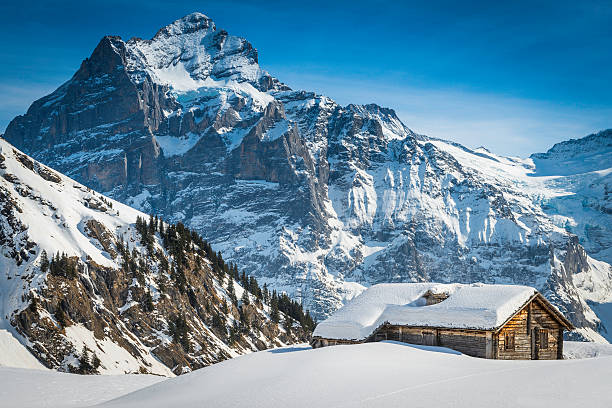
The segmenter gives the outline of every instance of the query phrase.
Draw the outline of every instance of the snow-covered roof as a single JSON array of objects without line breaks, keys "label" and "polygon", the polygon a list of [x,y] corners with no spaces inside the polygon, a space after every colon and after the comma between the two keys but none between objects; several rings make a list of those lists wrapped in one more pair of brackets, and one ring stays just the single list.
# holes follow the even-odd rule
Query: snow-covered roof
[{"label": "snow-covered roof", "polygon": [[[515,285],[461,284],[416,283],[394,283],[374,285],[352,300],[326,320],[318,324],[313,336],[335,339],[363,340],[373,333],[375,329],[386,322],[391,324],[411,326],[491,330],[499,328],[523,306],[537,292],[533,287]],[[447,294],[448,298],[436,304],[427,305],[424,296],[428,291],[434,294]]]}]

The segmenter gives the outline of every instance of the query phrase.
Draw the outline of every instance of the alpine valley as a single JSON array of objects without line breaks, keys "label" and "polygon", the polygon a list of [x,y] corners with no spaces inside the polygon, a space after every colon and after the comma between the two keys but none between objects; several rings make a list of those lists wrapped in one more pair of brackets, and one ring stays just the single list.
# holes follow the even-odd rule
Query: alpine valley
[{"label": "alpine valley", "polygon": [[[257,52],[249,42],[217,28],[210,18],[195,12],[163,28],[151,40],[105,36],[71,79],[10,122],[3,137],[28,155],[87,186],[83,187],[57,174],[58,182],[41,179],[51,170],[34,162],[32,169],[21,169],[20,154],[3,142],[3,157],[22,172],[4,170],[3,190],[20,200],[36,201],[55,231],[62,225],[76,235],[66,235],[65,245],[88,246],[85,279],[71,291],[91,292],[90,307],[109,308],[96,280],[113,273],[115,244],[106,249],[84,235],[103,237],[119,231],[137,243],[136,233],[126,225],[135,221],[137,212],[113,201],[112,209],[88,187],[140,211],[155,214],[168,223],[181,223],[203,235],[217,251],[263,283],[298,300],[321,319],[372,283],[415,281],[509,283],[535,286],[579,327],[573,337],[605,342],[612,337],[612,130],[555,145],[548,151],[524,159],[499,156],[483,148],[472,150],[456,143],[416,134],[401,122],[393,110],[375,105],[339,105],[326,96],[291,89],[259,67]],[[109,328],[108,338],[121,336],[127,347],[138,349],[144,365],[165,370],[188,366],[182,359],[212,361],[221,353],[235,352],[216,340],[204,349],[181,354],[180,361],[150,360],[149,348],[165,341],[156,325],[145,316],[124,326],[124,335]],[[253,348],[256,342],[292,341],[275,325],[269,330],[241,340],[239,349]],[[218,296],[224,278],[196,274],[208,296]],[[70,194],[70,213],[91,214],[91,221],[72,219],[52,197]],[[21,269],[8,268],[10,274],[19,269],[22,279],[12,279],[15,288],[34,284],[26,258]],[[28,234],[35,243],[48,227],[30,223]],[[108,319],[120,320],[133,310],[121,303],[123,314],[109,310]],[[21,203],[11,207],[18,231]],[[263,303],[253,313],[266,314]],[[189,295],[176,298],[189,304]],[[142,330],[150,340],[142,343]]]}]

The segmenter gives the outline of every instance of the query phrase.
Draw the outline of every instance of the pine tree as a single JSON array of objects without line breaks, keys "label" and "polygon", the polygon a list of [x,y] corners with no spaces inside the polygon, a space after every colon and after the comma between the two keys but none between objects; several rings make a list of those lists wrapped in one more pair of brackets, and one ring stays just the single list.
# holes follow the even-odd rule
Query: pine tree
[{"label": "pine tree", "polygon": [[147,290],[144,295],[143,310],[150,313],[154,310],[154,306],[152,297],[150,291]]},{"label": "pine tree", "polygon": [[159,292],[163,295],[166,291],[167,280],[165,275],[163,274],[165,273],[160,273],[157,279],[158,289],[159,287]]},{"label": "pine tree", "polygon": [[246,289],[248,289],[248,280],[245,272],[243,271],[240,278],[240,282],[242,287]]},{"label": "pine tree", "polygon": [[66,278],[70,279],[74,279],[78,276],[77,265],[77,261],[70,259],[64,252],[60,255],[59,250],[56,255],[52,259],[49,265],[49,270],[52,275]]},{"label": "pine tree", "polygon": [[148,232],[151,237],[155,233],[156,229],[156,221],[152,214],[150,217],[148,227]]},{"label": "pine tree", "polygon": [[97,371],[101,364],[101,362],[99,358],[96,353],[93,353],[92,362],[91,364],[94,370]]},{"label": "pine tree", "polygon": [[234,288],[234,283],[232,277],[230,276],[228,280],[228,285],[227,289],[230,299],[235,306],[237,306],[237,302],[238,303]]},{"label": "pine tree", "polygon": [[41,254],[41,262],[40,267],[42,272],[45,273],[46,273],[49,268],[50,264],[47,253],[44,249]]},{"label": "pine tree", "polygon": [[135,224],[135,227],[136,231],[142,234],[144,221],[140,216],[137,216]]},{"label": "pine tree", "polygon": [[162,254],[164,253],[160,253],[160,261],[159,263],[161,271],[167,273],[169,269],[169,264],[168,259]]},{"label": "pine tree", "polygon": [[75,279],[78,275],[76,262],[75,262],[71,260],[66,256],[65,255],[66,259],[65,264],[66,264],[67,272],[67,277],[71,279]]},{"label": "pine tree", "polygon": [[141,286],[145,286],[145,275],[147,271],[146,265],[144,259],[140,258],[142,259],[139,259],[138,267],[136,273],[136,278],[138,282]]},{"label": "pine tree", "polygon": [[122,233],[119,237],[119,239],[116,243],[117,251],[121,254],[123,255],[124,249],[125,251],[124,244],[124,238]]},{"label": "pine tree", "polygon": [[212,326],[225,335],[225,325],[219,313],[215,312],[213,315],[212,322]]},{"label": "pine tree", "polygon": [[230,327],[229,332],[229,337],[228,341],[230,345],[234,345],[235,343],[239,338],[240,329],[239,325],[237,321],[234,321],[233,325]]},{"label": "pine tree", "polygon": [[182,266],[177,267],[179,268],[175,267],[172,270],[171,276],[174,280],[178,288],[180,293],[184,293],[186,288],[187,282],[185,274],[183,269]]},{"label": "pine tree", "polygon": [[249,291],[254,295],[259,298],[261,298],[261,291],[258,284],[257,280],[252,276],[251,275],[248,279],[248,283]]},{"label": "pine tree", "polygon": [[243,292],[241,299],[242,306],[243,305],[249,305],[250,303],[249,295],[247,290],[245,289]]},{"label": "pine tree", "polygon": [[239,306],[239,313],[240,323],[242,331],[247,332],[250,326],[250,321],[246,313],[246,312],[245,308],[241,306],[240,308]]},{"label": "pine tree", "polygon": [[273,322],[277,324],[278,324],[280,317],[277,298],[273,297],[271,303],[271,308],[270,317]]},{"label": "pine tree", "polygon": [[91,373],[92,369],[92,366],[90,360],[89,352],[86,346],[84,346],[82,352],[81,356],[79,360],[79,370],[82,374],[86,374]]},{"label": "pine tree", "polygon": [[61,306],[58,306],[57,310],[55,313],[55,318],[58,322],[61,328],[63,328],[67,326],[67,318],[64,311]]},{"label": "pine tree", "polygon": [[188,331],[189,329],[186,321],[183,315],[179,315],[175,320],[169,323],[169,331],[173,338],[173,342],[181,345],[186,352],[190,351],[191,347],[188,336]]},{"label": "pine tree", "polygon": [[310,314],[308,310],[307,310],[303,318],[300,322],[303,329],[308,332],[312,332],[315,328],[316,327],[316,323],[315,321]]},{"label": "pine tree", "polygon": [[292,320],[289,316],[285,316],[283,323],[283,327],[288,335],[292,334],[291,333],[292,325]]}]

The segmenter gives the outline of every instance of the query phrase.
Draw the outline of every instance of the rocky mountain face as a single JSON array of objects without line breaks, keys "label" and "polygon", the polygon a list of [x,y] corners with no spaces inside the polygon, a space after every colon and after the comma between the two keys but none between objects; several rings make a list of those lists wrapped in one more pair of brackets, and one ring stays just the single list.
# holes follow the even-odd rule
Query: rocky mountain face
[{"label": "rocky mountain face", "polygon": [[247,292],[235,279],[248,282],[239,275],[236,267],[225,263],[198,234],[178,225],[169,225],[107,198],[38,163],[2,140],[0,144],[0,244],[0,328],[10,330],[46,367],[82,373],[115,373],[134,372],[170,375],[183,373],[248,352],[306,340],[308,332],[293,319],[278,310],[280,300],[250,280]]},{"label": "rocky mountain face", "polygon": [[603,152],[590,168],[580,167],[578,155],[590,156],[587,150],[609,145],[610,131],[556,146],[547,153],[526,159],[500,157],[484,149],[470,150],[458,144],[415,134],[399,120],[394,111],[374,105],[339,105],[329,98],[309,92],[292,90],[259,68],[257,52],[247,41],[217,29],[209,18],[196,12],[160,30],[151,40],[105,37],[69,82],[31,105],[27,113],[12,120],[4,137],[40,161],[128,205],[195,229],[259,280],[302,300],[305,306],[322,318],[372,283],[414,281],[509,283],[532,285],[543,291],[580,328],[576,335],[602,341],[607,329],[590,306],[612,302],[610,189],[609,185],[610,150]]}]

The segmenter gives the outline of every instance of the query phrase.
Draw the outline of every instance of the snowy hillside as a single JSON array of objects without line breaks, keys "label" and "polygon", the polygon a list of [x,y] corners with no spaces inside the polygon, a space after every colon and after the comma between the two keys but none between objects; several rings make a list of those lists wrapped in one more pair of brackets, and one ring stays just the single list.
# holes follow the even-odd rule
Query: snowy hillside
[{"label": "snowy hillside", "polygon": [[601,341],[612,332],[612,321],[607,319],[612,301],[612,223],[610,197],[610,131],[556,145],[551,151],[524,159],[502,157],[483,149],[470,150],[458,144],[415,134],[390,109],[372,105],[339,105],[329,98],[310,92],[292,90],[259,67],[258,53],[248,41],[217,28],[209,17],[195,12],[164,27],[150,40],[104,37],[72,78],[49,95],[33,103],[26,114],[12,120],[4,137],[28,154],[90,187],[143,211],[158,214],[168,222],[181,222],[205,236],[230,259],[238,263],[261,282],[292,295],[320,317],[326,316],[367,287],[382,282],[443,282],[519,284],[536,287],[580,328],[573,336]]},{"label": "snowy hillside", "polygon": [[499,361],[474,358],[443,348],[385,342],[348,346],[337,346],[313,350],[303,345],[260,352],[226,361],[173,379],[145,375],[115,376],[80,376],[46,371],[0,368],[0,401],[12,407],[35,408],[50,406],[57,408],[85,407],[100,403],[104,406],[128,408],[184,407],[265,407],[269,408],[296,407],[405,407],[408,400],[412,406],[425,406],[432,403],[460,407],[486,407],[500,405],[500,395],[504,395],[505,406],[536,407],[553,403],[559,407],[609,407],[612,403],[612,394],[609,389],[609,379],[612,374],[612,346],[589,343],[566,342],[566,355],[573,360],[531,361]]},{"label": "snowy hillside", "polygon": [[[45,366],[65,371],[113,374],[133,373],[178,374],[248,352],[297,341],[305,332],[293,319],[278,311],[279,297],[272,297],[253,280],[248,281],[240,277],[236,266],[227,264],[201,237],[179,225],[168,225],[99,194],[36,162],[0,138],[0,244],[0,365],[27,367],[40,366],[19,343],[25,345]],[[249,284],[249,293],[238,283],[238,279]],[[269,304],[276,304],[274,313]],[[300,308],[294,310],[299,318]]]},{"label": "snowy hillside", "polygon": [[[612,373],[612,355],[595,358],[543,361],[501,361],[473,358],[442,348],[383,342],[348,346],[337,346],[313,350],[305,346],[258,352],[213,365],[186,375],[166,380],[102,404],[103,407],[146,408],[177,406],[186,408],[207,406],[220,408],[225,407],[395,407],[439,405],[457,407],[538,407],[544,406],[602,408],[612,406],[612,394],[609,388],[609,380]],[[23,408],[38,405],[21,403],[28,396],[12,391],[26,381],[44,389],[44,379],[39,375],[22,372],[15,378],[13,372],[0,368],[0,382],[7,385],[6,390],[0,389],[0,397]],[[65,390],[75,390],[76,397],[89,377],[63,375],[55,373]],[[56,403],[58,408],[73,406],[69,400]],[[113,398],[113,393],[124,394],[111,386],[107,400]],[[94,395],[99,387],[93,384],[92,388]],[[54,398],[57,393],[49,392],[49,398]],[[127,379],[125,387],[131,386]]]}]

